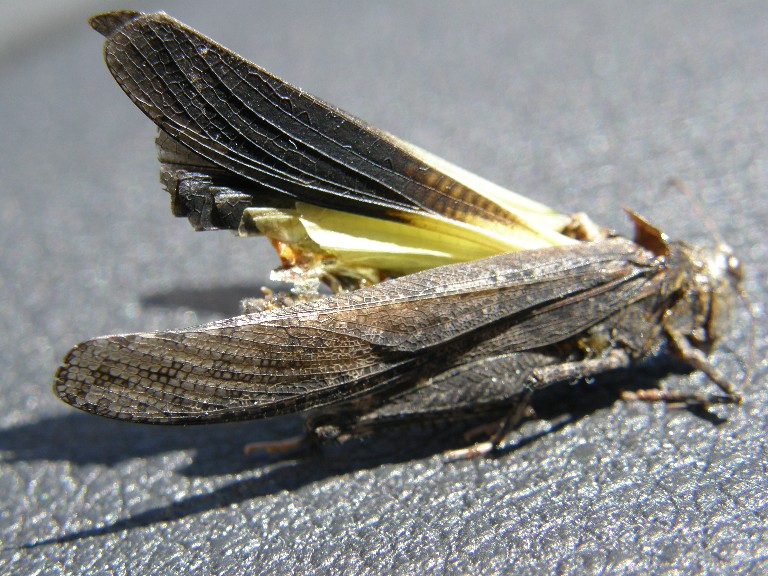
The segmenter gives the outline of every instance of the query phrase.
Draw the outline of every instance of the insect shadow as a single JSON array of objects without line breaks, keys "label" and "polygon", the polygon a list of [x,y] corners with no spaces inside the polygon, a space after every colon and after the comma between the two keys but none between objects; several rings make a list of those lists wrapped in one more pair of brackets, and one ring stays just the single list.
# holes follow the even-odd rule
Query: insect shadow
[{"label": "insect shadow", "polygon": [[[72,542],[176,520],[287,490],[292,491],[327,478],[399,462],[425,458],[465,444],[466,423],[459,426],[435,423],[388,429],[372,435],[288,457],[275,458],[266,456],[246,457],[241,454],[242,444],[248,440],[280,438],[300,432],[302,424],[298,417],[285,417],[253,422],[194,427],[162,427],[121,423],[79,414],[70,414],[0,432],[0,449],[14,454],[6,460],[64,460],[76,465],[115,465],[127,459],[149,457],[176,450],[196,451],[193,462],[177,472],[187,476],[210,476],[237,473],[249,468],[261,468],[263,473],[257,477],[235,480],[212,491],[192,495],[163,506],[158,506],[112,523],[26,544],[22,548]],[[532,433],[524,425],[517,437],[498,452],[501,457],[514,453],[552,433],[566,434],[575,422],[615,403],[623,390],[634,390],[657,385],[661,375],[684,371],[659,357],[642,369],[604,374],[594,386],[584,382],[554,386],[535,396],[532,405],[539,420],[550,424]],[[702,413],[712,424],[722,423],[719,418]]]},{"label": "insect shadow", "polygon": [[[190,451],[194,453],[193,462],[176,472],[186,476],[199,477],[226,475],[273,462],[277,458],[264,455],[243,456],[242,449],[247,442],[276,440],[301,434],[304,421],[298,416],[286,416],[262,420],[201,426],[155,426],[108,420],[77,412],[69,412],[62,415],[0,431],[0,450],[6,453],[3,461],[66,461],[77,466],[95,465],[114,466],[131,459],[151,457],[175,451]],[[341,462],[341,473],[388,463],[418,459],[466,444],[465,432],[480,422],[468,421],[459,423],[427,422],[419,425],[397,426],[339,444],[324,446],[315,451],[332,466]],[[591,384],[586,382],[564,383],[536,393],[531,404],[537,419],[551,423],[550,429],[564,427],[616,402],[622,391],[651,388],[658,385],[660,378],[672,372],[683,373],[688,371],[686,366],[672,364],[662,357],[645,364],[642,370],[618,371],[602,375]],[[710,412],[695,412],[715,425],[723,421]],[[538,433],[522,442],[524,446],[543,434]],[[522,445],[518,443],[499,453],[513,451]]]},{"label": "insect shadow", "polygon": [[[265,455],[243,456],[242,447],[246,442],[279,439],[300,434],[304,427],[300,416],[291,416],[246,422],[187,427],[142,425],[98,418],[77,412],[0,431],[0,449],[6,453],[5,461],[66,461],[76,466],[114,466],[131,459],[148,458],[175,451],[194,453],[192,462],[175,472],[190,477],[223,476],[254,468],[262,468],[258,477],[234,480],[213,491],[192,495],[163,506],[155,507],[112,523],[26,544],[24,548],[77,541],[175,520],[286,490],[294,490],[327,478],[394,463],[425,458],[467,444],[464,432],[479,422],[449,423],[436,422],[386,429],[371,435],[295,455],[272,457]],[[518,451],[551,433],[568,434],[570,425],[617,401],[622,391],[651,388],[670,372],[687,373],[691,369],[662,355],[645,362],[641,370],[619,371],[600,375],[591,386],[589,382],[565,383],[537,392],[531,405],[539,421],[550,423],[545,426],[524,426],[513,440],[497,453],[501,457]],[[175,289],[141,297],[141,305],[168,308],[187,308],[202,315],[211,313],[229,316],[240,313],[240,301],[257,293],[252,284],[204,289]],[[722,421],[703,411],[702,416],[716,424]],[[278,291],[284,287],[277,285],[269,287]]]},{"label": "insect shadow", "polygon": [[214,314],[222,318],[227,318],[243,314],[242,302],[247,299],[256,298],[262,294],[261,286],[274,292],[287,292],[290,288],[289,284],[265,280],[249,284],[226,286],[216,286],[208,288],[176,288],[166,291],[153,293],[143,296],[139,300],[142,307],[155,308],[175,309],[182,308],[191,310],[202,315]]}]

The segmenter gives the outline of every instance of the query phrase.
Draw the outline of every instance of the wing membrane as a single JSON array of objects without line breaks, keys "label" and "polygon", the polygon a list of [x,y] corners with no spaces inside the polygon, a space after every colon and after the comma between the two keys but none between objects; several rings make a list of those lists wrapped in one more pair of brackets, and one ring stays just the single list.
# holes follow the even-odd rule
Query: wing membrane
[{"label": "wing membrane", "polygon": [[[107,37],[105,48],[107,65],[124,91],[164,132],[200,156],[265,190],[281,193],[304,202],[377,217],[396,218],[408,213],[425,213],[485,227],[527,229],[529,236],[541,238],[539,246],[567,243],[567,239],[557,237],[552,228],[563,225],[563,218],[545,207],[481,180],[288,84],[163,13],[147,14],[125,12],[93,17],[92,26]],[[460,180],[469,180],[480,192]]]}]

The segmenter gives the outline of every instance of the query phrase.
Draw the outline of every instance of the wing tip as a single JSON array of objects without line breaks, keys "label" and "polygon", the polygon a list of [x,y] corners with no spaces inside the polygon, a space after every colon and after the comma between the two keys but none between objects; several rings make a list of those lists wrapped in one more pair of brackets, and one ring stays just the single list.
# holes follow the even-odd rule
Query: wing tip
[{"label": "wing tip", "polygon": [[[69,351],[56,371],[51,390],[61,401],[81,411],[118,421],[158,425],[202,424],[232,421],[248,416],[231,416],[201,409],[187,409],[181,404],[162,403],[162,391],[150,388],[137,388],[138,396],[127,380],[118,374],[112,378],[105,369],[110,360],[108,354],[104,354],[104,346],[113,344],[124,336],[98,338],[80,343]],[[152,397],[156,402],[141,398],[142,395]],[[142,336],[142,334],[132,334],[127,336]]]},{"label": "wing tip", "polygon": [[141,12],[125,10],[104,13],[92,16],[88,20],[91,27],[105,37],[109,37],[119,28],[128,22],[143,15]]},{"label": "wing tip", "polygon": [[94,387],[100,387],[101,381],[95,373],[83,368],[84,360],[88,360],[91,354],[90,345],[92,341],[88,341],[79,344],[69,351],[58,368],[55,375],[52,388],[54,394],[65,403],[82,411],[119,420],[131,420],[131,414],[116,410],[114,403],[99,401],[102,395],[93,396]]}]

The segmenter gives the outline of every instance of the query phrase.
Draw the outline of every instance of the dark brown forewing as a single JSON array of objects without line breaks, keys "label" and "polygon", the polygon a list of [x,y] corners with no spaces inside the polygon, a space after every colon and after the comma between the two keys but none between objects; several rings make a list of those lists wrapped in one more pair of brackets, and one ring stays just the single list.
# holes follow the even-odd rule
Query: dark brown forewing
[{"label": "dark brown forewing", "polygon": [[392,217],[392,210],[437,214],[456,220],[476,223],[480,220],[508,224],[517,220],[509,212],[406,151],[393,137],[296,88],[162,13],[146,14],[119,12],[94,17],[90,24],[106,37],[105,58],[113,76],[135,104],[167,133],[200,156],[252,182],[269,193],[278,192],[309,203],[382,217]]},{"label": "dark brown forewing", "polygon": [[369,288],[265,313],[238,317],[186,330],[104,337],[81,343],[68,354],[58,372],[54,389],[64,401],[84,410],[119,419],[159,423],[224,421],[281,414],[330,403],[408,378],[415,367],[441,372],[455,359],[457,350],[467,350],[484,339],[503,331],[508,353],[547,345],[575,335],[656,289],[653,257],[629,241],[618,239],[599,243],[515,253],[433,269]]}]

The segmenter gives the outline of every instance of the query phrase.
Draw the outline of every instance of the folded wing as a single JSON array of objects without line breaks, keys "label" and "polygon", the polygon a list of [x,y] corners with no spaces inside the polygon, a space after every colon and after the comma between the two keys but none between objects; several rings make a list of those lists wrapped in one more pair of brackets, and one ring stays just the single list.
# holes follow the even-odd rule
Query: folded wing
[{"label": "folded wing", "polygon": [[370,288],[258,314],[242,316],[185,330],[101,337],[83,343],[71,350],[57,374],[54,390],[65,401],[81,409],[114,418],[153,423],[201,423],[263,417],[324,405],[447,369],[463,353],[492,336],[502,335],[507,352],[527,350],[559,342],[579,333],[635,301],[654,294],[657,268],[652,256],[626,240],[617,239],[568,249],[547,249],[507,254],[473,262],[447,266],[388,281]]}]

